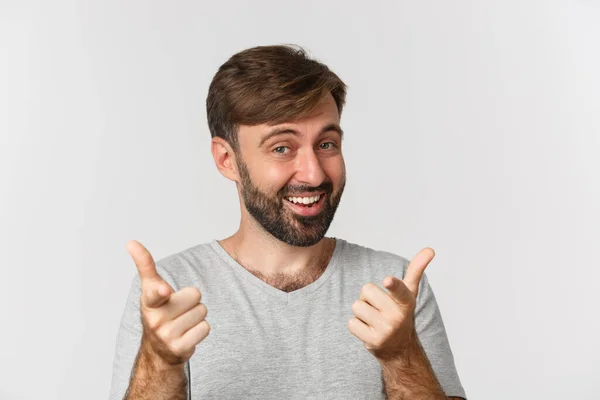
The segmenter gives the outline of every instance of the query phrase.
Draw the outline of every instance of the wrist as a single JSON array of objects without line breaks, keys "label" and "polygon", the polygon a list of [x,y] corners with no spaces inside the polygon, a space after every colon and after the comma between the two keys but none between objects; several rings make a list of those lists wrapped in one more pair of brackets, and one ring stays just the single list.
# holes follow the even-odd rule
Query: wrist
[{"label": "wrist", "polygon": [[170,362],[163,357],[158,352],[157,353],[149,342],[142,339],[142,343],[140,348],[141,352],[140,354],[141,362],[150,370],[161,373],[183,372],[184,370],[185,362]]},{"label": "wrist", "polygon": [[412,330],[407,336],[407,338],[403,341],[401,346],[391,351],[381,353],[376,355],[377,360],[382,364],[392,364],[396,365],[401,364],[413,364],[415,359],[419,358],[425,353],[418,338],[416,331]]}]

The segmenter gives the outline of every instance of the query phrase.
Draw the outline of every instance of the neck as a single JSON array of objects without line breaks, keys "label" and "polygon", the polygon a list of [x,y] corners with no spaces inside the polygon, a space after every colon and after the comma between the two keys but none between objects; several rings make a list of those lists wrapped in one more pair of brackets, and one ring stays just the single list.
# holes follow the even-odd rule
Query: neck
[{"label": "neck", "polygon": [[335,246],[335,239],[325,237],[313,246],[303,247],[292,246],[277,239],[261,228],[242,224],[237,232],[228,238],[219,241],[222,247],[241,265],[247,269],[265,276],[296,276],[310,274],[324,270],[329,262]]}]

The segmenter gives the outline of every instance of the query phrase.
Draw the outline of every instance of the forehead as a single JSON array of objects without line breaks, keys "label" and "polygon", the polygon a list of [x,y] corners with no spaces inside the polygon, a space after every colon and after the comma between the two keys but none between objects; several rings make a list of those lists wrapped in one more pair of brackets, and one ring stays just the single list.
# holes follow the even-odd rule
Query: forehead
[{"label": "forehead", "polygon": [[319,131],[325,126],[333,124],[338,125],[340,119],[338,110],[334,99],[330,93],[327,93],[307,116],[297,119],[278,124],[271,124],[267,123],[256,125],[239,125],[238,132],[240,144],[247,142],[258,142],[262,141],[264,137],[278,127],[287,127],[308,134]]}]

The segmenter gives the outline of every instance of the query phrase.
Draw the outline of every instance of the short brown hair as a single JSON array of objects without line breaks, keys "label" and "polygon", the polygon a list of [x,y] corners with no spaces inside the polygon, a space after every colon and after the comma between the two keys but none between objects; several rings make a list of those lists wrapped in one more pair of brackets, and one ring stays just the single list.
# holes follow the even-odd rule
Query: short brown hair
[{"label": "short brown hair", "polygon": [[327,90],[335,100],[340,116],[345,102],[347,85],[323,63],[309,57],[303,48],[293,45],[273,45],[249,48],[235,54],[221,66],[210,84],[206,103],[208,124],[212,137],[220,137],[228,141],[235,151],[239,150],[237,131],[237,125],[277,124],[305,116],[315,107]]}]

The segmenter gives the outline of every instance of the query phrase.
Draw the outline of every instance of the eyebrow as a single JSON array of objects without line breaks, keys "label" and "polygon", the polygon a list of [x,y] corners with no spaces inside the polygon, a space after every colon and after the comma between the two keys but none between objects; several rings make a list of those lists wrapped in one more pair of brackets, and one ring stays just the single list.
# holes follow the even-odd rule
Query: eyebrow
[{"label": "eyebrow", "polygon": [[[280,135],[287,134],[292,134],[297,136],[300,135],[299,131],[291,128],[275,128],[268,132],[261,140],[258,147],[262,147],[264,143],[273,137]],[[319,135],[330,131],[334,131],[339,133],[340,137],[343,137],[343,131],[340,126],[336,123],[330,123],[321,129]]]}]

